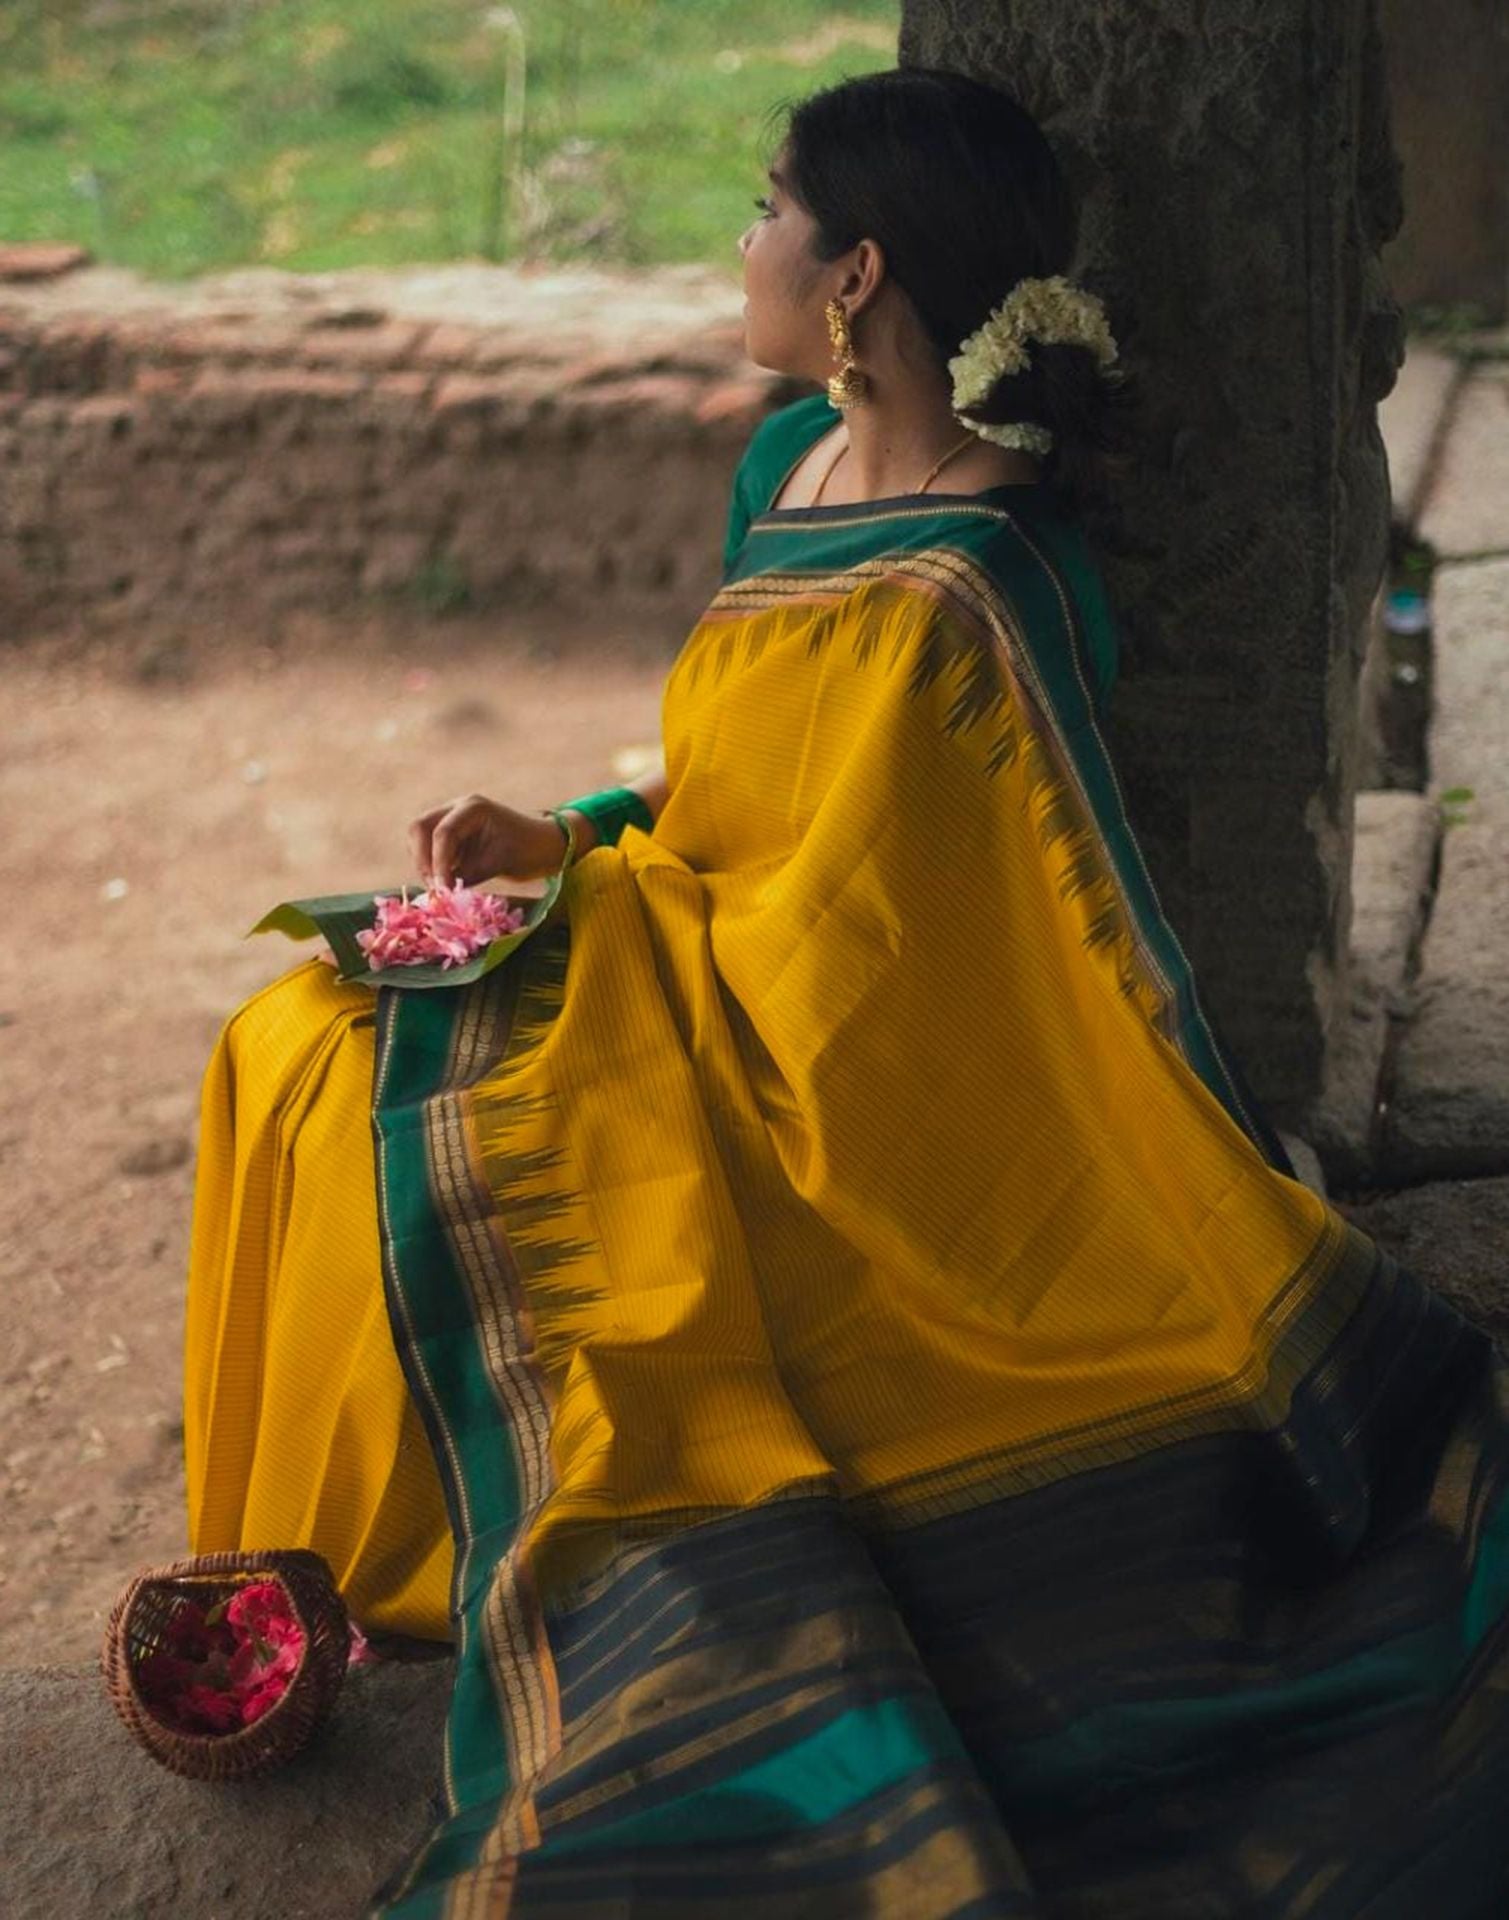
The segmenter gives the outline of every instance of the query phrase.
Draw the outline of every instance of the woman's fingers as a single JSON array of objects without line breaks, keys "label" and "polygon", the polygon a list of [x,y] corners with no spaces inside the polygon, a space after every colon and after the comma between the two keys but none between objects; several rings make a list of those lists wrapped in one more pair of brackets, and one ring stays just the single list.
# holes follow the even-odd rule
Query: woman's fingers
[{"label": "woman's fingers", "polygon": [[426,883],[433,878],[446,885],[459,881],[472,885],[502,870],[518,852],[512,827],[523,817],[474,792],[460,797],[447,807],[432,809],[410,824],[409,834],[411,851],[416,869]]},{"label": "woman's fingers", "polygon": [[421,878],[427,880],[434,871],[435,861],[434,834],[436,829],[453,809],[443,806],[429,810],[411,823],[408,832],[411,855],[414,869]]},{"label": "woman's fingers", "polygon": [[429,870],[442,885],[448,885],[456,876],[457,854],[464,835],[467,803],[463,802],[455,804],[441,819],[433,832],[431,847],[431,866]]},{"label": "woman's fingers", "polygon": [[475,867],[476,843],[491,803],[484,796],[469,794],[456,801],[443,815],[434,829],[431,842],[432,871],[441,884],[481,877],[480,872],[470,870]]}]

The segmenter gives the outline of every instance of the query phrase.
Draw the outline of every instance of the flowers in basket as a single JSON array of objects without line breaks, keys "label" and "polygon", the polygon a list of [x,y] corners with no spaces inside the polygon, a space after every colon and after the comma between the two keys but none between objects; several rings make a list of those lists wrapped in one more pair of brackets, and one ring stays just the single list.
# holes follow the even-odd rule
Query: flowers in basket
[{"label": "flowers in basket", "polygon": [[[190,1598],[183,1599],[166,1623],[163,1647],[147,1655],[136,1668],[137,1686],[146,1705],[160,1721],[178,1731],[197,1734],[231,1733],[261,1718],[282,1699],[303,1661],[306,1637],[282,1586],[274,1580],[252,1581],[206,1609]],[[374,1659],[361,1629],[351,1623],[349,1665]]]},{"label": "flowers in basket", "polygon": [[355,1627],[328,1562],[309,1548],[216,1551],[142,1569],[127,1582],[111,1606],[99,1660],[107,1693],[129,1732],[153,1758],[174,1772],[205,1780],[226,1780],[264,1771],[293,1756],[330,1714],[350,1666],[374,1657],[364,1635]]}]

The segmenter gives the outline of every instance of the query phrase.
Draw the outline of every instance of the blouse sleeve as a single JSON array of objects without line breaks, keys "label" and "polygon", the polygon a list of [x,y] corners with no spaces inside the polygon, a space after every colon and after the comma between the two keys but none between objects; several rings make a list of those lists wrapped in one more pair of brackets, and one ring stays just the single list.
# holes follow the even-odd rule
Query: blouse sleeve
[{"label": "blouse sleeve", "polygon": [[748,482],[751,447],[747,447],[733,478],[723,554],[723,572],[726,579],[744,542],[753,510],[749,501]]}]

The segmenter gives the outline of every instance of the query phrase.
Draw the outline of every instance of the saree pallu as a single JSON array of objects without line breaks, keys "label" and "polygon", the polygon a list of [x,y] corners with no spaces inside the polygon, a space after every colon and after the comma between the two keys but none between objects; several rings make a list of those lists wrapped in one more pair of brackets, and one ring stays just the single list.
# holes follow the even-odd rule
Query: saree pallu
[{"label": "saree pallu", "polygon": [[[399,1411],[421,1422],[453,1545],[449,1615],[458,1660],[444,1746],[443,1816],[372,1898],[380,1916],[734,1916],[1118,1920],[1487,1918],[1508,1911],[1509,1457],[1505,1362],[1486,1338],[1296,1178],[1207,1015],[1137,852],[1099,728],[1112,662],[1099,587],[1078,536],[1034,488],[747,515],[722,586],[669,670],[662,717],[670,796],[652,834],[632,826],[572,868],[554,912],[495,973],[456,991],[378,992],[372,1038],[373,1212],[392,1347],[408,1398],[389,1395],[372,1486],[394,1484]],[[320,1032],[351,1037],[358,999],[303,967],[267,993],[294,1006],[288,1085],[319,1077]],[[228,1291],[205,1285],[190,1354],[227,1351]],[[391,1568],[414,1594],[422,1542],[392,1525]],[[427,1512],[419,1481],[388,1511]]]}]

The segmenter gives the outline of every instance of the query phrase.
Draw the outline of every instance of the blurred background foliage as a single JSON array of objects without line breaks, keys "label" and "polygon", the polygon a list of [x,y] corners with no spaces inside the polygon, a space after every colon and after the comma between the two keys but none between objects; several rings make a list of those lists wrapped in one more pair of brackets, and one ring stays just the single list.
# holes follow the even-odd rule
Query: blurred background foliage
[{"label": "blurred background foliage", "polygon": [[505,7],[452,0],[4,0],[0,7],[0,240],[73,240],[105,260],[169,278],[251,263],[302,271],[473,258],[642,265],[704,261],[737,272],[736,242],[764,185],[762,138],[772,106],[847,74],[895,65],[898,0],[847,0],[842,12],[811,0],[522,0]]}]

